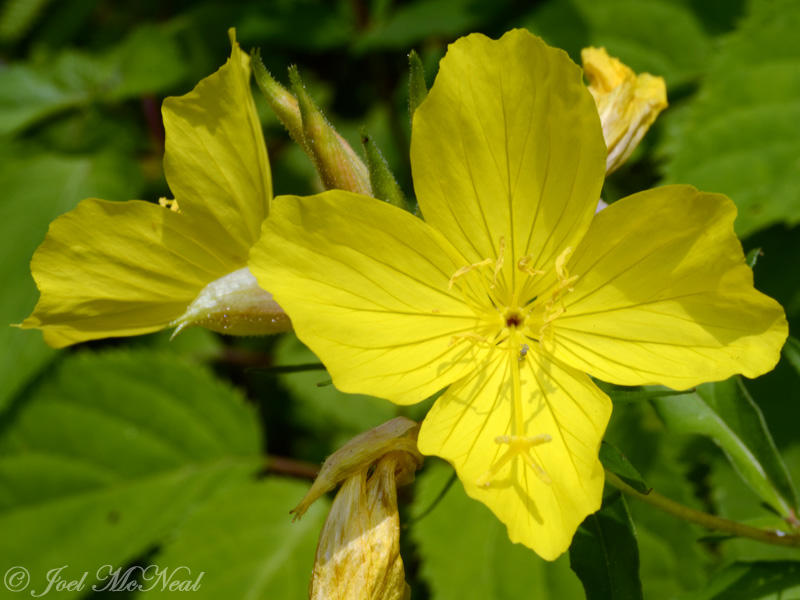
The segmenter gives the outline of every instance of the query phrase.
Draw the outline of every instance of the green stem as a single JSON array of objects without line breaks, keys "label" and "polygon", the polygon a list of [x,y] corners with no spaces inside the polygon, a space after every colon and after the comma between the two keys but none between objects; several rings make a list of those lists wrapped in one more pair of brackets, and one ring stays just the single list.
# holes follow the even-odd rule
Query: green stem
[{"label": "green stem", "polygon": [[637,491],[628,485],[612,472],[606,470],[606,481],[623,492],[679,518],[699,525],[710,530],[725,532],[740,537],[744,537],[779,546],[800,547],[800,535],[777,530],[770,530],[757,528],[696,510],[676,502],[654,491],[644,494]]}]

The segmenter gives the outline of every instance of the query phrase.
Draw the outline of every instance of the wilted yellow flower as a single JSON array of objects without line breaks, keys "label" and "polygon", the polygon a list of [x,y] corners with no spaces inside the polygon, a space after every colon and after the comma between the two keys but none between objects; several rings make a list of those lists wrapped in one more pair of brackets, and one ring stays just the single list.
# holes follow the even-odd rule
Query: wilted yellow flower
[{"label": "wilted yellow flower", "polygon": [[311,490],[294,511],[298,517],[320,496],[342,481],[342,486],[333,503],[319,540],[310,588],[310,600],[406,600],[409,596],[399,549],[399,520],[395,486],[410,483],[423,459],[416,448],[418,425],[412,421],[399,417],[353,439],[327,459]]},{"label": "wilted yellow flower", "polygon": [[627,160],[660,112],[667,107],[666,85],[663,78],[644,73],[637,76],[631,69],[616,58],[610,57],[604,48],[587,47],[582,50],[581,55],[584,70],[589,82],[588,88],[595,100],[600,117],[608,153],[606,164],[606,172],[611,173]]},{"label": "wilted yellow flower", "polygon": [[75,209],[55,220],[32,259],[31,270],[41,295],[32,315],[23,322],[22,328],[42,328],[47,342],[56,347],[96,338],[142,334],[172,326],[179,328],[194,324],[229,334],[264,334],[290,329],[288,318],[269,293],[261,289],[246,266],[250,249],[260,235],[260,225],[267,215],[272,195],[271,177],[261,128],[251,94],[249,57],[241,51],[231,30],[232,54],[226,64],[184,96],[165,99],[162,110],[166,135],[164,172],[176,200],[161,199],[158,204],[140,201],[114,202],[95,199],[83,200]]},{"label": "wilted yellow flower", "polygon": [[251,270],[290,314],[298,336],[325,364],[339,390],[381,396],[400,404],[413,404],[446,387],[421,425],[419,449],[452,462],[468,494],[484,503],[507,525],[510,537],[550,560],[565,552],[580,521],[600,507],[605,474],[597,454],[611,410],[611,401],[588,376],[623,385],[661,384],[680,389],[742,373],[752,378],[774,368],[788,330],[781,305],[757,291],[732,226],[737,209],[728,198],[683,186],[666,186],[623,199],[594,215],[606,168],[606,151],[596,105],[583,82],[581,71],[567,56],[526,31],[515,30],[494,41],[474,33],[450,45],[430,93],[414,114],[411,149],[412,174],[423,220],[376,199],[334,190],[311,198],[279,197],[251,255]]}]

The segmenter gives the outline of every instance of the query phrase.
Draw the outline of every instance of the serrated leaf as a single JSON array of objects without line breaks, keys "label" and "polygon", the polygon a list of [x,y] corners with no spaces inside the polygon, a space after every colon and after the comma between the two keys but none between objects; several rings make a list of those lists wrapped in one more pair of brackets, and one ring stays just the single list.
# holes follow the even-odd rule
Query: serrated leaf
[{"label": "serrated leaf", "polygon": [[730,196],[740,209],[735,228],[743,237],[776,222],[800,223],[800,184],[797,177],[797,156],[800,149],[800,48],[795,41],[800,25],[800,5],[790,0],[768,0],[750,3],[749,15],[742,21],[738,30],[728,36],[712,61],[705,79],[674,139],[669,144],[670,159],[665,168],[665,183],[689,183],[703,190],[724,193]]},{"label": "serrated leaf", "polygon": [[634,600],[643,598],[639,572],[639,553],[634,527],[624,498],[621,493],[616,491],[604,497],[601,510],[587,517],[578,529],[570,547],[570,565],[582,582],[588,600],[617,600],[627,599]]},{"label": "serrated leaf", "polygon": [[709,39],[691,9],[681,3],[664,0],[651,0],[647,2],[636,0],[573,0],[569,2],[551,2],[540,4],[523,24],[555,46],[564,48],[577,60],[580,56],[580,48],[591,45],[605,47],[610,54],[619,58],[637,72],[647,72],[664,77],[669,86],[680,85],[698,76],[703,70],[711,48]]},{"label": "serrated leaf", "polygon": [[14,411],[0,433],[0,571],[11,565],[26,565],[33,583],[43,584],[47,570],[66,563],[74,573],[94,572],[104,564],[123,566],[157,543],[194,505],[205,500],[230,483],[246,479],[259,465],[260,436],[253,411],[243,403],[242,398],[204,369],[180,361],[174,354],[155,354],[151,352],[113,352],[99,355],[88,353],[71,356]]},{"label": "serrated leaf", "polygon": [[783,515],[796,514],[797,497],[785,465],[776,448],[761,412],[738,376],[725,381],[703,385],[694,393],[668,398],[654,400],[657,410],[669,429],[678,433],[703,435],[711,438],[724,452],[733,466],[748,485],[761,499]]},{"label": "serrated leaf", "polygon": [[117,199],[135,197],[143,185],[138,166],[133,160],[116,153],[108,152],[86,155],[33,154],[20,147],[9,145],[0,159],[0,187],[3,191],[3,200],[0,204],[0,248],[3,256],[0,271],[3,292],[0,296],[0,413],[26,382],[54,353],[43,341],[40,332],[24,331],[8,326],[22,321],[32,310],[37,298],[37,291],[29,270],[30,259],[37,245],[43,240],[49,224],[57,216],[71,209],[82,199],[89,196]]},{"label": "serrated leaf", "polygon": [[788,600],[800,597],[800,562],[792,561],[758,561],[754,562],[736,562],[715,575],[707,588],[699,593],[690,596],[691,600]]},{"label": "serrated leaf", "polygon": [[[307,491],[307,485],[293,481],[273,477],[233,487],[201,507],[184,522],[174,536],[152,560],[152,564],[161,568],[184,566],[189,569],[193,578],[203,574],[196,590],[191,592],[191,597],[196,599],[243,598],[250,600],[297,599],[306,597],[318,536],[327,513],[327,501],[317,501],[300,520],[293,522],[288,512]],[[136,597],[147,598],[171,594],[157,586],[143,591]]]},{"label": "serrated leaf", "polygon": [[600,448],[599,456],[604,468],[619,476],[622,480],[633,488],[641,493],[646,493],[651,489],[645,482],[642,476],[639,472],[630,462],[624,454],[615,446],[608,442],[603,441]]},{"label": "serrated leaf", "polygon": [[[579,581],[569,568],[565,555],[553,562],[544,561],[527,548],[510,542],[505,528],[484,505],[467,497],[460,482],[456,481],[433,510],[425,517],[411,525],[411,534],[418,547],[421,563],[421,574],[437,600],[518,600],[522,598],[550,599],[557,600],[583,598],[583,592]],[[426,510],[446,484],[452,469],[444,464],[428,460],[424,472],[418,477],[412,509],[412,518]]]}]

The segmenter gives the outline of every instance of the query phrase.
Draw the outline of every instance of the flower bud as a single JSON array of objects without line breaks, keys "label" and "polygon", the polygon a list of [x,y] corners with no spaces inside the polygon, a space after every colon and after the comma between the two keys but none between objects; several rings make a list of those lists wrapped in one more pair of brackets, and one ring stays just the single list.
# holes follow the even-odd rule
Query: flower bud
[{"label": "flower bud", "polygon": [[176,327],[173,337],[185,328],[194,325],[201,326],[214,331],[230,335],[263,335],[279,333],[290,330],[292,326],[288,317],[281,307],[277,304],[270,293],[262,289],[248,268],[244,267],[217,279],[208,284],[191,303],[184,314],[169,325]]},{"label": "flower bud", "polygon": [[589,82],[588,88],[596,102],[602,125],[604,137],[608,151],[606,173],[611,173],[624,163],[629,157],[658,115],[667,105],[666,86],[663,78],[644,73],[637,76],[630,68],[617,59],[609,56],[604,48],[585,47],[581,52],[583,67]]},{"label": "flower bud", "polygon": [[292,88],[297,99],[302,119],[304,146],[306,151],[312,159],[326,189],[340,189],[372,196],[369,174],[366,165],[347,142],[336,131],[313,101],[305,88],[296,67],[292,67],[289,71]]},{"label": "flower bud", "polygon": [[319,475],[306,496],[294,511],[298,519],[316,499],[339,483],[343,483],[333,502],[330,512],[320,535],[310,587],[310,599],[315,600],[347,600],[355,598],[369,600],[408,600],[410,592],[404,578],[403,564],[399,549],[399,519],[395,486],[412,482],[415,470],[422,464],[422,457],[416,447],[418,424],[400,416],[353,439],[326,460]]}]

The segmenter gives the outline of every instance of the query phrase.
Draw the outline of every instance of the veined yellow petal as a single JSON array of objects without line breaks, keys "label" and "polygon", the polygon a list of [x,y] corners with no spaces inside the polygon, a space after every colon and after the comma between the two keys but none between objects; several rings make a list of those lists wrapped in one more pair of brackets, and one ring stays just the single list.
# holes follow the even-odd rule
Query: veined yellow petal
[{"label": "veined yellow petal", "polygon": [[88,198],[52,223],[45,240],[35,252],[31,265],[32,273],[42,293],[32,315],[23,322],[22,328],[43,328],[49,343],[59,346],[102,337],[142,334],[163,328],[180,315],[205,284],[225,274],[229,267],[200,240],[184,215],[147,202],[135,201],[121,203]]},{"label": "veined yellow petal", "polygon": [[501,237],[505,246],[504,276],[506,289],[514,288],[514,279],[521,276],[516,263],[525,256],[528,269],[552,271],[552,262],[566,246],[575,246],[587,229],[599,197],[605,169],[606,149],[594,101],[583,83],[581,70],[561,51],[550,47],[525,30],[512,30],[496,42],[476,33],[451,43],[430,93],[415,112],[412,131],[411,158],[415,189],[425,220],[443,233],[470,263],[498,257]]},{"label": "veined yellow petal", "polygon": [[259,238],[261,223],[267,214],[272,193],[271,179],[264,139],[251,92],[249,57],[243,53],[231,31],[232,53],[227,63],[216,72],[203,80],[189,94],[165,99],[162,108],[166,137],[164,164],[166,178],[182,212],[194,219],[208,246],[232,266],[229,272],[245,265],[250,247]]},{"label": "veined yellow petal", "polygon": [[[452,385],[436,402],[422,424],[418,444],[421,453],[441,456],[453,464],[468,494],[487,505],[506,526],[511,541],[526,545],[545,559],[553,560],[568,548],[575,530],[585,517],[600,508],[604,478],[598,448],[611,412],[611,401],[585,375],[549,359],[532,348],[521,360],[498,350],[468,377]],[[523,435],[532,442],[515,455],[510,455],[510,437],[514,435],[514,369],[519,369]]]},{"label": "veined yellow petal", "polygon": [[565,312],[552,322],[554,356],[601,379],[624,385],[661,384],[682,390],[706,381],[722,380],[738,372],[753,378],[774,368],[787,335],[787,325],[781,305],[753,288],[753,278],[733,229],[736,207],[725,195],[701,193],[689,186],[668,186],[629,196],[599,213],[568,266],[569,272],[579,277],[571,292],[563,296]]},{"label": "veined yellow petal", "polygon": [[305,198],[287,196],[275,198],[270,218],[264,223],[262,236],[251,252],[250,268],[262,287],[270,290],[292,319],[298,337],[320,357],[331,374],[335,385],[343,391],[376,395],[400,403],[413,403],[424,399],[472,369],[477,355],[484,352],[478,339],[457,337],[478,330],[478,319],[456,290],[448,290],[449,279],[463,260],[440,234],[411,214],[376,199],[336,190]]}]

